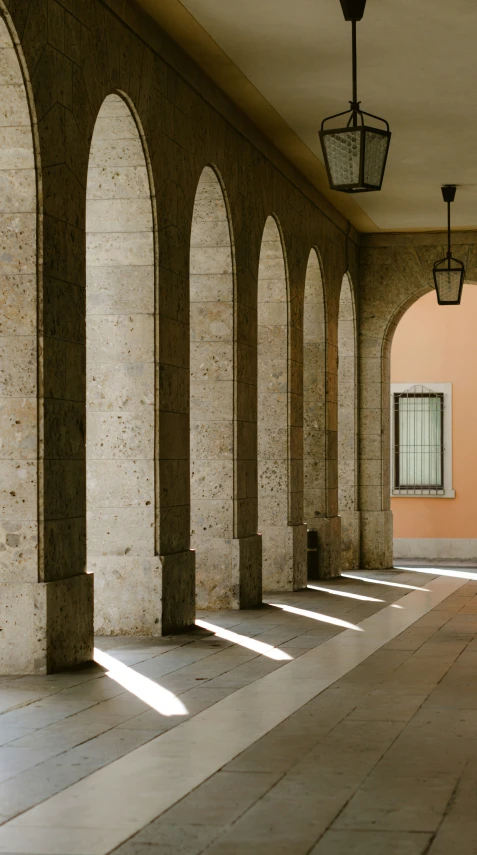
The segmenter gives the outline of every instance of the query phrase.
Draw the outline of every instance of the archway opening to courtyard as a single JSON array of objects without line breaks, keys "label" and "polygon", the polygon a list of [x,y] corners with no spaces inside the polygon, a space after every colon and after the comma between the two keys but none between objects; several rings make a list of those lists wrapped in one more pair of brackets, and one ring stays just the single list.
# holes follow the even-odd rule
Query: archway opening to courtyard
[{"label": "archway opening to courtyard", "polygon": [[327,521],[326,444],[326,329],[324,295],[321,267],[317,251],[312,249],[309,256],[305,281],[303,327],[303,424],[304,518],[308,531],[309,547],[308,578],[316,579],[321,577],[326,559],[324,552],[324,545],[328,538],[325,529]]},{"label": "archway opening to courtyard", "polygon": [[341,519],[341,570],[344,571],[358,568],[360,559],[360,527],[358,507],[357,410],[357,366],[356,315],[353,290],[349,274],[344,275],[341,286],[338,321],[338,459],[338,512]]},{"label": "archway opening to courtyard", "polygon": [[438,306],[434,290],[419,297],[400,316],[392,341],[390,357],[390,379],[389,420],[390,454],[389,462],[391,503],[394,531],[394,557],[396,563],[408,563],[415,559],[432,563],[449,560],[466,562],[477,560],[477,504],[475,498],[475,472],[477,468],[477,452],[475,442],[477,407],[475,400],[475,363],[477,359],[477,344],[475,336],[475,318],[477,314],[477,287],[465,283],[460,306]]},{"label": "archway opening to courtyard", "polygon": [[191,232],[190,259],[190,460],[191,547],[196,551],[196,603],[199,608],[237,608],[239,604],[239,585],[234,573],[234,273],[233,243],[225,193],[215,170],[210,165],[203,170],[197,188],[194,205]]},{"label": "archway opening to courtyard", "polygon": [[155,635],[161,632],[161,584],[159,559],[156,555],[155,402],[155,235],[153,200],[145,146],[139,123],[125,97],[112,93],[103,102],[94,127],[88,168],[86,217],[87,245],[86,328],[87,350],[86,368],[87,432],[87,541],[88,571],[95,573],[95,627],[98,634]]},{"label": "archway opening to courtyard", "polygon": [[[2,644],[21,672],[24,664],[22,658],[30,653],[27,639],[21,650],[14,630],[17,626],[29,638],[30,628],[22,623],[31,598],[20,585],[39,582],[38,543],[37,338],[37,192],[34,148],[31,117],[22,70],[15,46],[4,19],[0,13],[0,215],[1,219],[0,256],[0,455],[1,464],[0,579],[1,584],[15,583],[17,592],[11,601],[5,588],[2,598],[10,614],[3,627]],[[44,395],[50,397],[53,379],[48,377]],[[16,603],[22,607],[21,619],[14,620]]]}]

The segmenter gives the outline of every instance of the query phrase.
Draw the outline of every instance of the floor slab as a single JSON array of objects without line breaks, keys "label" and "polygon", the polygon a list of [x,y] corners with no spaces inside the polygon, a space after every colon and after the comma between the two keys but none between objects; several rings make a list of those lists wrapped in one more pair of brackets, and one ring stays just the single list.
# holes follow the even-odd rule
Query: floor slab
[{"label": "floor slab", "polygon": [[[151,657],[147,646],[133,650],[137,674],[172,685],[173,678],[182,699],[201,676],[210,690],[231,692],[203,710],[114,760],[0,827],[0,851],[72,855],[104,854],[150,824],[223,768],[316,700],[335,684],[362,666],[357,686],[380,685],[389,673],[394,677],[409,660],[403,655],[377,655],[389,643],[466,584],[463,576],[427,577],[420,586],[412,572],[370,576],[365,582],[353,579],[343,584],[342,597],[312,591],[270,598],[274,605],[248,614],[216,614],[215,623],[251,638],[287,626],[296,637],[331,625],[334,635],[312,647],[298,646],[299,656],[282,664],[264,657],[233,663],[234,667],[217,677],[209,641],[212,636],[182,638],[160,656]],[[317,811],[315,791],[307,799],[299,781],[286,781],[273,795],[264,794],[232,827],[246,821],[252,830],[242,838],[252,840],[258,827],[250,814],[259,809],[271,819],[284,817],[286,801],[296,802],[301,816],[305,800],[314,817],[304,822],[283,845],[312,846],[333,820],[342,796],[351,797],[345,782],[330,801],[322,798]],[[365,764],[356,772],[355,785],[385,753],[406,723],[405,719],[373,724],[374,748],[368,751],[369,722],[353,721],[331,739],[336,755],[345,758],[359,744]],[[98,676],[84,686],[79,683],[66,689],[69,701],[83,697],[95,701],[111,732],[124,728],[134,704]],[[358,607],[344,596],[348,585],[350,593],[371,589],[385,602],[372,604],[373,614],[366,617],[371,604]],[[413,687],[424,675],[419,663],[404,672]],[[105,644],[103,649],[126,651],[126,645]],[[92,714],[88,708],[73,714],[87,719]],[[428,679],[429,687],[440,672],[436,667]],[[254,773],[273,776],[278,770],[270,769]],[[211,846],[230,845],[218,838]],[[214,651],[227,652],[227,641]],[[111,752],[117,749],[113,735]],[[299,750],[307,751],[306,739]],[[150,714],[135,710],[138,717]],[[347,691],[353,694],[352,680]]]}]

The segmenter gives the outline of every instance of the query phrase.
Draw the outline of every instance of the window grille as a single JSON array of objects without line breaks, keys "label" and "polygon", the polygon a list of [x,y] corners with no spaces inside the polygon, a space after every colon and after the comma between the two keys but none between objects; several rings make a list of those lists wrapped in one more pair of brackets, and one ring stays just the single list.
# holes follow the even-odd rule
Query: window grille
[{"label": "window grille", "polygon": [[416,385],[402,392],[394,393],[394,490],[413,495],[443,494],[444,490],[444,394],[435,392],[421,385]]}]

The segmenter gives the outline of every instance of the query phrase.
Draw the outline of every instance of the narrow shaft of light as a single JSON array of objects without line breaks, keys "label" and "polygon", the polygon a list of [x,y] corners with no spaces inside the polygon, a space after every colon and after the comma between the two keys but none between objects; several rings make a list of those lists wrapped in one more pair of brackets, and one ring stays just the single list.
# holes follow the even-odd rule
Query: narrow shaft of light
[{"label": "narrow shaft of light", "polygon": [[[352,579],[369,583],[400,588],[411,590],[424,591],[430,591],[428,589],[407,584],[400,583],[384,580],[358,576],[342,573],[341,575],[346,578]],[[400,568],[403,569],[414,569],[412,568]]]},{"label": "narrow shaft of light", "polygon": [[107,676],[155,710],[165,716],[188,715],[188,710],[180,700],[171,692],[140,673],[120,662],[110,655],[94,647],[94,660],[107,670]]},{"label": "narrow shaft of light", "polygon": [[281,661],[288,661],[293,658],[285,652],[268,644],[231,631],[199,619],[195,621],[196,625],[213,633],[218,637],[243,647],[274,660]]},{"label": "narrow shaft of light", "polygon": [[454,578],[461,578],[473,581],[477,581],[477,572],[471,572],[470,570],[435,567],[430,568],[420,567],[403,566],[399,569],[436,576],[439,575]]},{"label": "narrow shaft of light", "polygon": [[317,621],[326,623],[341,627],[345,629],[349,629],[361,632],[363,631],[361,627],[343,620],[320,613],[299,608],[283,604],[273,602],[269,602],[268,605],[281,609],[284,611],[303,617],[311,618]]},{"label": "narrow shaft of light", "polygon": [[310,589],[347,598],[354,599],[362,601],[366,601],[379,603],[386,602],[382,599],[380,599],[373,597],[354,593],[347,591],[346,592],[339,590],[329,589],[325,587],[318,586],[307,584],[307,588]]}]

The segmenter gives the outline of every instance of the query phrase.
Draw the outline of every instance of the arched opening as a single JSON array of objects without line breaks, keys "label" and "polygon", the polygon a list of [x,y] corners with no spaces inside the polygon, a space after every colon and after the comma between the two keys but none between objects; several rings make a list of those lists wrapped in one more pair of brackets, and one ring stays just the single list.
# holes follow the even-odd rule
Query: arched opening
[{"label": "arched opening", "polygon": [[326,475],[326,330],[324,296],[321,268],[316,250],[312,249],[309,256],[305,281],[303,331],[303,370],[304,490],[304,519],[310,532],[316,531],[316,535],[311,535],[308,572],[309,578],[319,578],[323,569],[323,543],[324,535],[322,523],[327,514]]},{"label": "arched opening", "polygon": [[258,521],[262,539],[262,570],[264,591],[294,590],[294,562],[293,529],[289,524],[289,485],[288,374],[288,287],[284,254],[281,237],[275,218],[269,215],[263,233],[259,262],[258,285],[258,474]]},{"label": "arched opening", "polygon": [[238,608],[240,594],[233,565],[234,509],[233,505],[234,487],[234,275],[233,248],[225,196],[217,175],[210,166],[202,171],[196,193],[192,221],[190,255],[190,403],[191,545],[196,551],[196,601],[199,608]]},{"label": "arched opening", "polygon": [[88,569],[95,572],[95,627],[99,634],[157,635],[161,631],[161,599],[160,567],[155,554],[156,503],[155,491],[155,237],[151,188],[144,146],[137,122],[125,98],[113,93],[104,100],[95,124],[88,167],[86,218],[87,238],[87,286],[86,290],[87,346],[87,539]]},{"label": "arched opening", "polygon": [[[42,618],[36,618],[39,607],[35,600],[35,620],[24,611],[34,600],[28,591],[29,583],[38,583],[38,511],[37,324],[37,199],[35,161],[31,119],[20,62],[4,18],[0,15],[0,360],[0,458],[1,462],[0,581],[3,585],[16,584],[11,598],[4,587],[1,599],[7,620],[3,623],[1,661],[8,673],[13,666],[18,674],[28,671],[41,660],[43,639],[37,641]],[[23,610],[16,617],[17,606]],[[21,644],[17,629],[22,633]]]},{"label": "arched opening", "polygon": [[355,308],[353,291],[349,275],[345,274],[343,278],[340,295],[338,323],[338,512],[341,519],[341,570],[355,569],[359,566],[360,552],[360,531],[357,498],[357,366],[356,331]]},{"label": "arched opening", "polygon": [[391,382],[389,403],[390,471],[391,508],[393,515],[395,561],[471,561],[477,561],[477,520],[475,502],[475,473],[477,466],[477,453],[475,443],[475,362],[477,358],[477,344],[475,336],[475,318],[477,311],[477,288],[465,283],[461,306],[438,306],[434,290],[420,297],[398,315],[391,348]]}]

